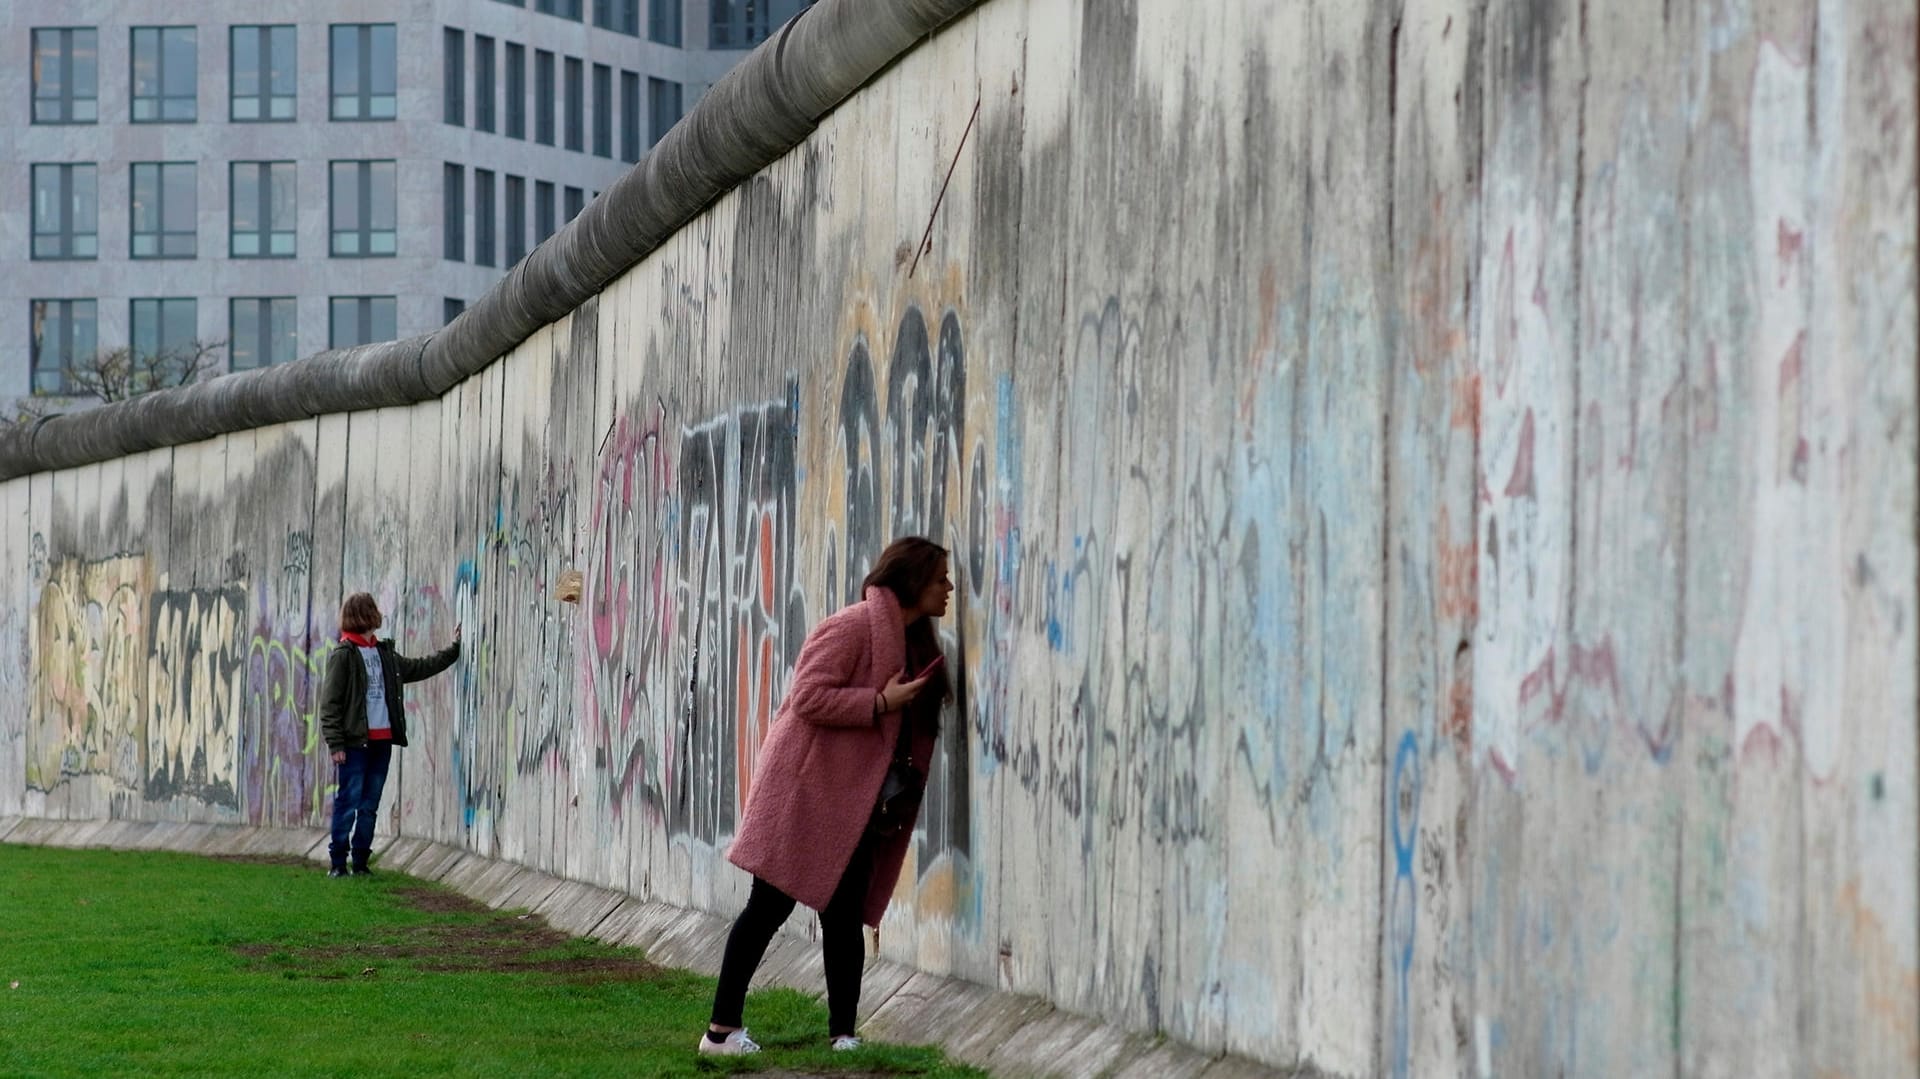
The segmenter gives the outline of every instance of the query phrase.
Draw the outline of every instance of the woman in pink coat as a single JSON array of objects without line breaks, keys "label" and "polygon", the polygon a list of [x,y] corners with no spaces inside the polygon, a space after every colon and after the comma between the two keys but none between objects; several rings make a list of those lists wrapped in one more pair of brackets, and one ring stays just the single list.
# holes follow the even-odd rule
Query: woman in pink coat
[{"label": "woman in pink coat", "polygon": [[728,852],[729,860],[754,876],[749,899],[729,935],[708,1033],[700,1040],[700,1053],[730,1055],[759,1051],[741,1024],[745,990],[769,943],[798,901],[819,912],[833,1049],[857,1049],[854,1026],[865,954],[861,924],[877,926],[902,867],[938,730],[938,712],[949,686],[931,620],[944,615],[952,589],[946,550],[921,537],[905,537],[886,548],[863,583],[865,599],[828,617],[808,635],[778,717],[762,747],[740,830]]}]

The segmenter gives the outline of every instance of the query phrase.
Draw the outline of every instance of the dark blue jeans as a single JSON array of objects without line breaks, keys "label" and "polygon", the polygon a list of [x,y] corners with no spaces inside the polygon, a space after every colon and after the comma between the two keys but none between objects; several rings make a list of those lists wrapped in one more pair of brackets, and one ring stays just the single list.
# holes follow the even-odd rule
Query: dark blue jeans
[{"label": "dark blue jeans", "polygon": [[338,765],[330,848],[331,863],[335,866],[344,866],[350,849],[357,867],[365,867],[373,839],[378,809],[391,763],[393,747],[390,742],[372,742],[364,746],[345,749],[345,760]]}]

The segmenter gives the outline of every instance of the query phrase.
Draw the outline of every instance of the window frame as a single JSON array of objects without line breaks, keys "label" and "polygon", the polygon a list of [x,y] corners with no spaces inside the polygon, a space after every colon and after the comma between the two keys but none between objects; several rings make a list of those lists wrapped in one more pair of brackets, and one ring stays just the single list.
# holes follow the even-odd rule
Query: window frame
[{"label": "window frame", "polygon": [[[30,124],[46,126],[72,126],[95,125],[99,124],[99,34],[97,26],[31,27],[29,36]],[[41,54],[40,43],[42,34],[56,35],[60,45],[56,52],[61,95],[44,97],[40,92],[43,83],[39,63]],[[93,75],[90,93],[84,97],[77,93],[74,75],[76,50],[74,36],[83,33],[93,35]],[[84,119],[75,117],[75,105],[80,102],[91,103],[93,116]],[[41,108],[45,102],[59,105],[57,118],[42,119]]]},{"label": "window frame", "polygon": [[497,88],[495,76],[496,58],[496,38],[476,32],[473,36],[474,119],[473,130],[493,134],[497,126]]},{"label": "window frame", "polygon": [[443,106],[443,123],[451,126],[466,127],[466,34],[464,30],[449,26],[443,28],[442,45]]},{"label": "window frame", "polygon": [[526,177],[507,173],[504,178],[503,191],[503,267],[510,268],[515,265],[529,253],[527,238]]},{"label": "window frame", "polygon": [[446,261],[462,262],[466,261],[465,224],[465,166],[447,161],[443,166],[443,219],[442,223],[443,239],[442,259]]},{"label": "window frame", "polygon": [[[647,38],[652,42],[674,48],[684,47],[684,0],[649,0]],[[672,12],[670,20],[658,17],[661,12]],[[639,0],[627,0],[635,4]]]},{"label": "window frame", "polygon": [[[397,315],[397,295],[348,295],[328,297],[329,349],[352,348],[397,339],[398,332]],[[344,302],[355,303],[356,337],[363,338],[350,344],[342,344],[337,336],[336,306]],[[373,304],[384,301],[391,306],[395,325],[393,335],[384,336],[374,332]]]},{"label": "window frame", "polygon": [[473,195],[473,264],[492,268],[496,265],[498,250],[496,226],[497,179],[495,170],[475,167],[473,171],[474,190]]},{"label": "window frame", "polygon": [[[229,61],[228,76],[229,122],[246,124],[259,123],[292,123],[298,120],[298,27],[294,24],[234,24],[229,27]],[[238,44],[243,31],[256,31],[263,69],[258,73],[262,92],[255,95],[238,94]],[[289,38],[289,60],[294,74],[294,91],[284,95],[273,92],[276,58],[272,45],[274,31],[285,30]],[[244,99],[254,99],[262,104],[261,116],[243,117],[238,114],[238,103]],[[272,116],[274,103],[283,99],[288,102],[287,116]]]},{"label": "window frame", "polygon": [[[67,297],[29,297],[29,392],[31,396],[67,397],[75,394],[68,372],[83,352],[98,352],[98,300],[93,298]],[[57,376],[57,388],[46,388],[41,385],[43,371],[40,363],[45,346],[44,337],[35,333],[36,315],[43,305],[59,305],[60,315],[58,325],[61,332],[60,348],[56,349],[59,365],[52,373]],[[85,349],[80,348],[75,323],[74,312],[77,305],[86,305],[89,313],[91,340]]]},{"label": "window frame", "polygon": [[[362,123],[391,122],[397,120],[398,108],[398,32],[395,23],[329,23],[328,77],[329,89],[329,122]],[[392,33],[395,62],[391,94],[375,93],[371,58],[374,51],[374,33],[382,28]],[[336,52],[342,31],[355,31],[354,44],[359,86],[350,94],[343,94],[337,82],[338,70]],[[352,97],[361,115],[342,115],[340,109],[341,99]],[[390,99],[391,114],[383,116],[371,115],[375,101]]]},{"label": "window frame", "polygon": [[569,56],[564,58],[562,82],[564,104],[564,149],[574,152],[585,152],[585,64],[581,58]]},{"label": "window frame", "polygon": [[[130,355],[140,357],[162,355],[169,345],[165,335],[168,321],[169,305],[187,305],[190,334],[179,344],[184,347],[191,346],[200,340],[198,332],[198,305],[196,297],[161,296],[157,297],[134,297],[129,299],[128,346]],[[153,305],[154,353],[143,352],[140,336],[141,305]]]},{"label": "window frame", "polygon": [[[392,258],[398,256],[398,167],[396,158],[375,159],[333,159],[328,161],[328,254],[330,258]],[[374,166],[385,165],[392,169],[393,185],[394,224],[389,230],[371,227],[375,200],[373,192]],[[344,230],[337,227],[338,181],[337,169],[341,166],[355,166],[355,189],[354,194],[357,228]],[[343,234],[355,236],[361,249],[356,251],[341,251],[339,241]],[[371,251],[375,238],[383,234],[390,234],[391,251]]]},{"label": "window frame", "polygon": [[[142,25],[130,27],[128,65],[129,122],[135,124],[197,123],[198,109],[198,70],[197,25]],[[193,62],[188,65],[191,72],[193,91],[185,96],[166,93],[168,67],[166,63],[167,37],[171,33],[185,34],[194,53]],[[141,34],[153,34],[156,49],[154,81],[160,90],[159,94],[143,96],[138,93]],[[167,116],[167,103],[184,101],[191,105],[191,116]],[[157,115],[143,118],[139,115],[141,102],[158,102],[156,109]]]},{"label": "window frame", "polygon": [[517,42],[506,42],[503,63],[503,87],[506,103],[503,132],[507,137],[525,141],[527,137],[527,71],[525,46]]},{"label": "window frame", "polygon": [[[298,163],[291,160],[244,160],[229,162],[229,213],[228,220],[229,242],[228,257],[235,259],[291,259],[297,257],[298,199]],[[250,231],[240,229],[235,221],[240,202],[237,190],[239,172],[244,166],[256,169],[257,212],[264,227]],[[289,172],[286,178],[292,189],[293,223],[285,229],[273,228],[273,214],[275,187],[271,181],[275,171],[282,166]],[[260,250],[250,253],[239,251],[236,240],[240,235],[257,235],[262,241]],[[274,238],[282,233],[288,238],[288,249],[284,252],[272,251]]]},{"label": "window frame", "polygon": [[[198,259],[198,202],[197,161],[137,161],[130,163],[128,192],[129,224],[129,259],[143,261],[190,260]],[[168,229],[167,171],[171,168],[189,170],[194,195],[192,205],[185,215],[192,224],[189,229]],[[141,169],[157,169],[155,190],[156,196],[155,218],[161,226],[157,231],[142,232],[139,228],[139,215],[137,205]],[[191,252],[184,254],[167,254],[168,238],[184,236],[191,238]],[[142,254],[137,251],[138,242],[142,236],[158,237],[155,253]]]},{"label": "window frame", "polygon": [[[229,320],[228,368],[230,372],[256,370],[285,363],[298,358],[298,302],[295,296],[238,296],[229,298],[228,312]],[[256,354],[265,356],[262,361],[241,366],[239,344],[243,339],[238,327],[238,313],[242,304],[257,304],[255,321],[257,328],[254,341],[248,342]],[[275,307],[285,304],[287,321],[292,331],[286,335],[288,355],[279,358],[273,355],[277,342],[274,330],[280,325],[274,314]]]},{"label": "window frame", "polygon": [[558,231],[556,188],[552,181],[536,180],[534,186],[534,244],[535,248]]},{"label": "window frame", "polygon": [[593,155],[610,160],[613,158],[613,91],[612,66],[594,62],[591,72],[591,84],[593,112],[591,151]]},{"label": "window frame", "polygon": [[[98,164],[93,162],[38,162],[29,164],[29,261],[97,261],[99,254],[99,197]],[[41,232],[38,212],[42,170],[53,170],[57,177],[55,201],[59,208],[60,228],[54,232]],[[74,192],[76,169],[93,170],[92,231],[80,232],[74,212]],[[43,255],[40,247],[41,239],[51,237],[57,241],[57,252]],[[82,237],[91,237],[91,253],[76,253],[77,241]]]},{"label": "window frame", "polygon": [[556,54],[550,50],[534,49],[534,127],[533,140],[537,145],[556,146]]}]

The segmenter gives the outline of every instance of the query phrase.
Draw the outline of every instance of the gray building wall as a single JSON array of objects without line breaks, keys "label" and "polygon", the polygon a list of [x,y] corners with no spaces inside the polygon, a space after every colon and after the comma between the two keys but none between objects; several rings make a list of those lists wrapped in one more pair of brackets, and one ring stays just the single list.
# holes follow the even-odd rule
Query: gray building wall
[{"label": "gray building wall", "polygon": [[[87,401],[31,397],[29,309],[33,299],[94,299],[101,350],[128,343],[131,299],[192,296],[202,341],[229,339],[230,298],[296,296],[299,356],[329,347],[329,296],[395,296],[399,336],[425,332],[441,324],[448,297],[471,303],[507,271],[474,264],[474,169],[496,172],[496,263],[505,260],[504,205],[507,175],[526,177],[528,249],[535,242],[534,181],[552,181],[563,224],[565,187],[578,187],[590,197],[629,167],[621,158],[620,72],[679,83],[686,108],[745,52],[706,50],[711,9],[701,0],[684,8],[682,48],[647,41],[649,0],[642,0],[638,37],[593,26],[594,0],[583,0],[582,23],[496,0],[261,0],[241,8],[207,0],[18,0],[0,6],[0,48],[16,58],[29,56],[36,27],[94,27],[98,34],[98,121],[93,124],[32,124],[33,73],[29,64],[0,64],[0,194],[0,268],[0,418],[11,418],[22,403],[54,411],[86,406]],[[329,258],[329,161],[390,158],[397,163],[398,254],[390,258]],[[329,25],[393,22],[398,37],[397,120],[334,122],[329,117]],[[295,161],[298,215],[295,258],[237,259],[229,257],[230,163],[237,161]],[[230,122],[230,25],[297,26],[299,69],[294,123]],[[132,163],[197,161],[197,255],[190,260],[135,260],[129,257]],[[94,163],[98,169],[98,258],[38,262],[32,258],[31,167],[51,163]],[[191,123],[131,123],[131,29],[145,26],[196,27],[197,119]],[[556,147],[535,143],[532,118],[535,49],[556,54]],[[443,168],[447,162],[465,166],[465,262],[444,259]],[[466,127],[444,122],[443,41],[445,26],[464,31]],[[526,46],[528,130],[524,140],[505,135],[505,46],[510,42]],[[474,131],[474,35],[495,38],[496,132]],[[586,151],[565,150],[564,58],[581,59],[585,73]],[[593,64],[613,69],[614,158],[593,155]],[[651,142],[644,80],[640,103],[642,148]]]}]

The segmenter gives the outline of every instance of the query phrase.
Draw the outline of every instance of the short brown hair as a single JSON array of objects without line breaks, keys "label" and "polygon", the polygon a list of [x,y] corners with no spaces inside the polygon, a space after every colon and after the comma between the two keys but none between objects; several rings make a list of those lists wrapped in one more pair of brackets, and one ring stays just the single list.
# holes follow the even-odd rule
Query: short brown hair
[{"label": "short brown hair", "polygon": [[370,593],[361,592],[350,595],[343,604],[340,616],[340,631],[360,634],[366,634],[378,628],[382,621],[381,615],[374,597]]}]

